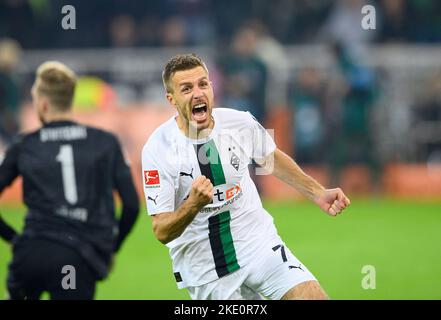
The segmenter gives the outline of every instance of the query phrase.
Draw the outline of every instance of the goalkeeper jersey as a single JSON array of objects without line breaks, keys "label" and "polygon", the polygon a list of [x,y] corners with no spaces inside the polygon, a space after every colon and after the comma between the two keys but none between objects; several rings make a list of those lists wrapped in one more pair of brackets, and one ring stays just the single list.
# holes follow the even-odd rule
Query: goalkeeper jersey
[{"label": "goalkeeper jersey", "polygon": [[213,115],[215,124],[211,134],[206,138],[197,140],[188,138],[179,129],[174,116],[155,130],[142,149],[142,168],[144,193],[149,215],[154,215],[166,212],[172,212],[181,206],[189,196],[192,183],[198,176],[203,175],[210,179],[214,187],[212,202],[203,208],[180,236],[167,244],[173,263],[173,271],[179,288],[203,285],[233,272],[249,263],[259,252],[266,240],[277,234],[272,218],[263,207],[255,185],[250,176],[248,166],[253,159],[263,158],[274,152],[276,147],[272,138],[250,113],[223,108],[213,108]]}]

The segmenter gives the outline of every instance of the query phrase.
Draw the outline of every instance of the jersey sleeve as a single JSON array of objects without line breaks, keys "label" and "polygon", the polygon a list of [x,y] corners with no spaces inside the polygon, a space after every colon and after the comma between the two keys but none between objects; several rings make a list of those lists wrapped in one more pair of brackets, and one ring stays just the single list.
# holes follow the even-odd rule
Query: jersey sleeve
[{"label": "jersey sleeve", "polygon": [[121,216],[119,220],[118,229],[119,230],[117,239],[114,250],[115,252],[119,250],[123,242],[132,229],[137,219],[139,211],[139,200],[132,177],[130,167],[127,160],[124,157],[119,143],[115,137],[115,186],[121,198],[122,206]]},{"label": "jersey sleeve", "polygon": [[9,147],[3,160],[0,160],[0,194],[4,188],[10,185],[15,178],[19,175],[18,162],[20,143],[16,143]]},{"label": "jersey sleeve", "polygon": [[18,234],[9,224],[8,224],[3,220],[1,216],[0,217],[0,238],[1,238],[10,243],[12,243],[15,237],[16,238]]},{"label": "jersey sleeve", "polygon": [[149,141],[144,147],[142,153],[142,170],[143,188],[148,214],[153,215],[162,213],[175,211],[175,185],[172,165],[169,162],[167,158],[167,154],[157,141]]},{"label": "jersey sleeve", "polygon": [[133,206],[138,204],[138,197],[134,183],[132,177],[130,167],[128,160],[124,157],[121,146],[117,138],[113,138],[115,139],[115,145],[114,149],[115,157],[114,180],[115,186],[119,194],[120,194],[123,205]]},{"label": "jersey sleeve", "polygon": [[252,113],[247,112],[249,119],[249,124],[250,130],[248,130],[249,136],[250,141],[252,141],[251,146],[252,146],[251,151],[251,155],[252,159],[261,159],[265,158],[276,150],[276,145],[273,139],[266,129],[250,114]]}]

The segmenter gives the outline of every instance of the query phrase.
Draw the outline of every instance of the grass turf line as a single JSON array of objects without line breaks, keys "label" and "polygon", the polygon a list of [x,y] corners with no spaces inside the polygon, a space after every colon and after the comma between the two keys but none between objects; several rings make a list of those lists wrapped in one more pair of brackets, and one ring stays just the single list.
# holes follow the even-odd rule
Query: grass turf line
[{"label": "grass turf line", "polygon": [[[351,206],[341,215],[335,218],[322,213],[318,208],[309,202],[265,202],[264,206],[273,216],[280,235],[292,252],[315,275],[332,299],[441,299],[441,278],[438,273],[441,268],[441,255],[438,247],[441,242],[441,204],[435,202],[427,203],[391,200],[353,200]],[[133,231],[126,240],[115,261],[114,270],[108,278],[97,286],[96,299],[190,299],[186,291],[177,289],[173,276],[167,248],[155,239],[151,229],[150,220],[144,209]],[[10,247],[0,240],[0,300],[6,297],[6,279],[7,265],[11,258]],[[19,229],[23,226],[24,206],[14,206],[6,207],[2,204],[2,213],[5,220]],[[376,270],[376,290],[364,290],[361,285],[364,275],[361,271],[364,265],[373,265]]]}]

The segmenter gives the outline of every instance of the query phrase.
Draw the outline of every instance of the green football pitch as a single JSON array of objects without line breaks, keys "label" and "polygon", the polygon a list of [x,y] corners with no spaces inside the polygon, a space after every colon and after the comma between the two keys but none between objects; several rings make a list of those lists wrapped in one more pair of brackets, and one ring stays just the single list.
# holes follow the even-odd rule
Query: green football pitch
[{"label": "green football pitch", "polygon": [[[293,253],[312,271],[332,299],[441,299],[441,203],[388,200],[352,200],[352,205],[341,215],[335,218],[327,216],[310,202],[265,202],[264,206],[273,216],[280,234]],[[151,230],[150,219],[143,208],[141,216],[116,259],[113,271],[106,280],[97,285],[96,299],[190,299],[185,290],[178,290],[175,284],[167,248],[155,239]],[[4,298],[6,294],[5,284],[7,265],[11,258],[10,249],[4,242],[0,242],[0,298]],[[17,228],[22,227],[24,207],[14,207],[2,205],[3,218]],[[371,284],[370,288],[362,288],[365,282]]]}]

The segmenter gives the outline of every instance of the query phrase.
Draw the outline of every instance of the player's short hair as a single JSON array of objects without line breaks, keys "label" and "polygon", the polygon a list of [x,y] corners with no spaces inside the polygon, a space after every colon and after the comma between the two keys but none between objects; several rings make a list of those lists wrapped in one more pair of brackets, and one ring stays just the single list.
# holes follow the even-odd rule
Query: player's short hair
[{"label": "player's short hair", "polygon": [[189,70],[199,66],[203,67],[208,73],[208,70],[204,62],[200,57],[193,53],[191,54],[180,54],[175,56],[168,61],[163,71],[162,75],[163,83],[165,88],[168,93],[172,93],[173,91],[171,79],[176,72],[181,71]]},{"label": "player's short hair", "polygon": [[36,75],[36,90],[37,94],[42,95],[48,98],[51,105],[58,109],[60,111],[67,111],[72,107],[72,103],[75,91],[76,81],[76,75],[68,66],[56,61],[48,61],[38,67]]}]

